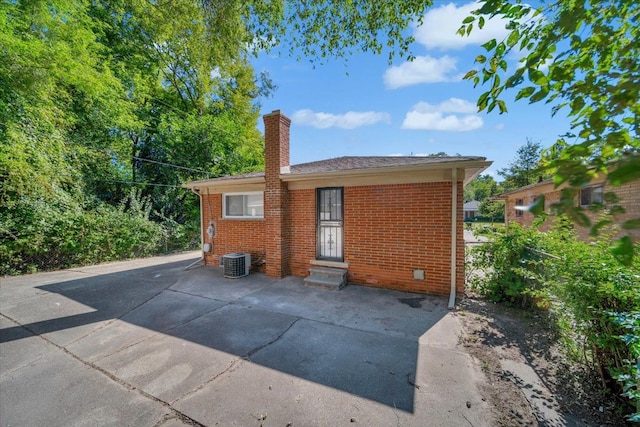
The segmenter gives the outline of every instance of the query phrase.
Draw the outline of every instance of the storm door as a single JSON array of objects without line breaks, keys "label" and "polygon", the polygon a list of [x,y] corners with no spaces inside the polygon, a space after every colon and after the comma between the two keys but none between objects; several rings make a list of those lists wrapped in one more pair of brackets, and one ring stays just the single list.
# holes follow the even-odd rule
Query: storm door
[{"label": "storm door", "polygon": [[317,236],[316,240],[317,244],[317,259],[335,261],[343,261],[343,188],[321,188],[317,189]]}]

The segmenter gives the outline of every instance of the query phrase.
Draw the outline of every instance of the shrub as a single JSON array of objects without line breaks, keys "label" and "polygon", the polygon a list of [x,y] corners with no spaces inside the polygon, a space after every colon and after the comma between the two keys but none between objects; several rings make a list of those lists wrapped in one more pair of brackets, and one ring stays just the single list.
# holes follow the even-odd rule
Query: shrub
[{"label": "shrub", "polygon": [[583,358],[584,362],[596,370],[607,387],[617,393],[623,393],[633,401],[638,402],[637,378],[631,382],[630,377],[637,376],[639,372],[636,360],[640,356],[638,348],[638,335],[640,331],[640,318],[637,314],[640,310],[640,266],[637,259],[635,265],[625,266],[619,263],[610,251],[610,241],[604,239],[589,243],[575,240],[560,242],[555,240],[556,252],[564,254],[555,269],[556,278],[550,281],[553,293],[561,304],[558,305],[559,323],[562,327],[562,331],[575,355]]},{"label": "shrub", "polygon": [[471,250],[471,269],[482,269],[485,274],[475,275],[471,280],[471,286],[492,300],[529,307],[533,297],[545,296],[553,299],[554,317],[570,354],[597,372],[607,388],[624,396],[637,406],[631,420],[640,421],[640,365],[640,260],[634,258],[635,265],[623,266],[610,251],[610,238],[592,242],[579,241],[560,219],[553,230],[546,233],[512,224],[502,232],[493,233],[492,241]]},{"label": "shrub", "polygon": [[492,301],[525,307],[530,305],[534,297],[540,296],[544,291],[545,287],[544,278],[541,274],[541,267],[544,261],[540,254],[544,247],[540,234],[533,230],[522,227],[516,223],[512,223],[502,231],[487,230],[486,235],[490,236],[490,241],[473,249],[471,253],[471,270],[483,270],[484,274],[471,279],[472,288],[489,297]]},{"label": "shrub", "polygon": [[0,220],[0,275],[17,274],[57,269],[136,257],[142,257],[192,247],[199,241],[198,224],[183,225],[167,220],[161,223],[149,220],[150,205],[138,192],[132,191],[129,196],[117,207],[101,202],[83,206],[68,198],[60,197],[47,201],[41,199],[24,197],[14,202],[12,209],[3,210]]}]

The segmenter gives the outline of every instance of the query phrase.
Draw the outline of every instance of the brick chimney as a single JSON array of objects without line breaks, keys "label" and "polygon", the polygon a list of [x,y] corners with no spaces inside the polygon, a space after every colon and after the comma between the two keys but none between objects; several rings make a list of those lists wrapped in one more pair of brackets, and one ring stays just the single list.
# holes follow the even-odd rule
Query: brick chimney
[{"label": "brick chimney", "polygon": [[287,213],[287,184],[280,179],[280,173],[289,173],[289,151],[290,119],[277,110],[263,116],[265,131],[265,186],[264,201],[266,274],[272,277],[281,278],[288,274],[289,249],[286,219]]}]

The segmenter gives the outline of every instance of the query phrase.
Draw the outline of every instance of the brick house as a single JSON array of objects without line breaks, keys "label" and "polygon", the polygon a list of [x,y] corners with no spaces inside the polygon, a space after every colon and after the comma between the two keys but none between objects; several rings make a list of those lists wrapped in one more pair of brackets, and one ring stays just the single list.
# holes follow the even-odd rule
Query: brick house
[{"label": "brick house", "polygon": [[[585,209],[585,213],[593,223],[601,213],[590,212],[588,209],[591,204],[603,202],[603,194],[613,192],[621,199],[619,204],[625,209],[625,213],[615,217],[616,222],[620,225],[626,220],[640,217],[640,180],[632,181],[617,187],[611,187],[603,176],[593,180],[578,193],[575,202]],[[524,226],[530,226],[535,218],[533,214],[518,208],[520,206],[527,206],[533,204],[541,194],[545,196],[544,203],[546,212],[550,205],[560,200],[561,190],[567,186],[565,184],[556,189],[552,179],[549,179],[513,190],[494,197],[495,200],[505,200],[505,223],[517,222]],[[589,239],[589,229],[576,225],[575,230],[579,237],[584,240]],[[625,230],[635,242],[640,240],[640,230]],[[552,225],[552,221],[546,221],[539,228],[545,232]]]},{"label": "brick house", "polygon": [[463,207],[464,219],[467,220],[471,220],[478,216],[480,202],[475,200],[471,201],[469,201],[465,203],[464,203]]},{"label": "brick house", "polygon": [[[184,186],[200,195],[203,243],[208,243],[204,258],[206,264],[219,265],[221,256],[234,252],[251,253],[252,269],[277,278],[289,275],[307,277],[313,268],[336,268],[346,270],[346,280],[350,283],[407,291],[447,295],[462,291],[464,285],[463,186],[492,163],[481,157],[343,157],[295,165],[289,165],[289,119],[277,110],[264,116],[265,132],[265,171],[192,182]],[[211,224],[217,230],[212,238],[205,232]]]}]

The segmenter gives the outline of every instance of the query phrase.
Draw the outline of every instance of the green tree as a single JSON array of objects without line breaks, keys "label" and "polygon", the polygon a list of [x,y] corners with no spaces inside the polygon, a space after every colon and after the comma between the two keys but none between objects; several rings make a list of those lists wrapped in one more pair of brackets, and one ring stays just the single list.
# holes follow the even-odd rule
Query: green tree
[{"label": "green tree", "polygon": [[[505,168],[499,170],[498,173],[504,180],[502,186],[505,191],[511,190],[538,182],[544,176],[544,172],[541,167],[541,145],[528,139],[526,143],[517,150],[515,159]],[[545,174],[548,176],[548,172]]]},{"label": "green tree", "polygon": [[[242,2],[236,0],[228,3],[236,3],[236,9],[241,10],[249,31],[251,44],[256,49],[271,49],[279,45],[290,54],[312,62],[324,61],[331,57],[347,59],[350,54],[365,52],[381,53],[387,49],[390,63],[395,55],[412,57],[409,52],[409,48],[414,39],[406,33],[410,23],[421,22],[424,12],[434,3],[430,0],[390,0],[382,2],[377,0],[346,1],[340,0],[311,0],[292,2],[281,0],[257,0]],[[208,0],[203,3],[213,12],[218,7],[219,1]]]},{"label": "green tree", "polygon": [[[187,240],[178,223],[197,220],[197,199],[178,187],[183,181],[251,170],[261,167],[262,137],[255,128],[259,113],[255,99],[272,88],[266,76],[256,76],[248,61],[248,42],[251,38],[237,4],[222,2],[213,11],[192,0],[152,3],[143,0],[87,1],[58,0],[54,1],[0,2],[0,174],[0,251],[2,272],[65,266],[92,260],[97,261],[159,250],[160,234],[177,231]],[[79,239],[87,241],[86,259],[78,257]],[[134,222],[141,235],[127,230]],[[130,181],[143,184],[134,192]],[[34,247],[51,256],[33,252]],[[108,245],[90,243],[107,240]],[[135,206],[146,205],[143,213]],[[162,228],[150,221],[162,222]]]},{"label": "green tree", "polygon": [[[136,126],[118,130],[129,142],[119,154],[120,170],[129,169],[129,179],[136,182],[160,183],[177,186],[186,181],[236,172],[250,171],[261,167],[261,137],[255,127],[259,115],[255,98],[269,93],[271,82],[262,76],[258,79],[248,61],[245,24],[233,2],[220,4],[213,10],[197,1],[181,0],[150,5],[145,1],[94,1],[90,10],[91,15],[104,23],[99,40],[109,47],[109,52],[119,52],[111,62],[111,67],[124,83],[127,95],[135,105]],[[151,196],[155,210],[161,217],[168,217],[183,222],[189,213],[197,208],[195,197],[171,187],[147,186],[145,194]]]},{"label": "green tree", "polygon": [[481,216],[490,218],[492,223],[498,220],[504,221],[505,209],[505,205],[504,201],[494,200],[490,199],[486,199],[480,203],[479,208],[479,212]]},{"label": "green tree", "polygon": [[488,174],[478,176],[466,185],[464,189],[464,202],[475,200],[482,202],[490,197],[498,194],[502,192],[501,186],[498,184],[492,176]]},{"label": "green tree", "polygon": [[[507,106],[503,98],[508,89],[517,89],[516,100],[527,100],[531,103],[544,102],[552,104],[554,115],[564,111],[571,119],[571,129],[547,151],[546,166],[553,171],[556,185],[568,183],[568,187],[562,191],[562,199],[556,206],[578,224],[591,227],[595,233],[603,223],[592,223],[579,206],[575,206],[575,197],[580,188],[596,176],[605,176],[609,184],[614,187],[640,178],[640,60],[640,25],[640,3],[626,0],[596,0],[584,1],[560,0],[534,8],[518,0],[480,0],[479,8],[463,21],[459,33],[466,36],[475,26],[481,29],[488,18],[504,19],[509,33],[503,40],[492,39],[483,45],[487,53],[476,56],[481,69],[469,71],[465,77],[477,84],[486,84],[491,88],[478,97],[479,110],[507,112]],[[634,249],[630,238],[626,236],[617,241],[614,251],[623,262],[630,264]],[[627,229],[640,229],[640,218],[627,220],[622,227]],[[523,56],[517,68],[509,65],[508,56],[514,53]],[[612,212],[620,211],[621,207],[613,203]]]}]

